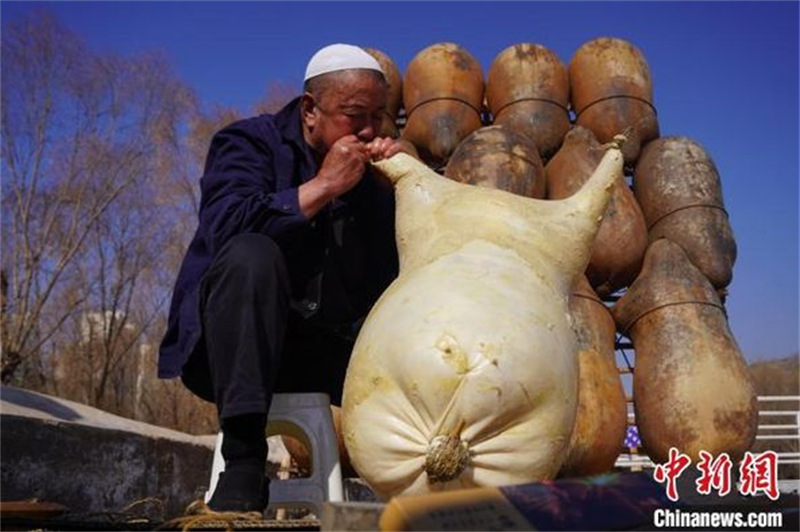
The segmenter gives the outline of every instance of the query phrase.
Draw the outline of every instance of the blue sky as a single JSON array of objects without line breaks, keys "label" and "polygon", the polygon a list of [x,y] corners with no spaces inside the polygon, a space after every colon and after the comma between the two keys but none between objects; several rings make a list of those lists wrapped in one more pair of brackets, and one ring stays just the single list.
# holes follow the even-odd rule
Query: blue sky
[{"label": "blue sky", "polygon": [[720,170],[724,197],[738,245],[738,255],[727,305],[731,328],[748,360],[785,356],[798,352],[798,71],[798,2],[363,2],[69,2],[15,2],[3,0],[1,8],[3,24],[37,7],[46,6],[96,51],[126,54],[159,49],[169,56],[179,76],[196,91],[204,105],[222,104],[248,111],[274,81],[299,88],[306,62],[317,48],[333,42],[345,42],[378,48],[394,59],[402,72],[415,54],[433,43],[449,41],[462,45],[480,61],[486,74],[493,58],[506,47],[519,42],[539,43],[553,50],[566,65],[581,43],[600,36],[613,36],[631,41],[643,51],[650,65],[662,135],[685,135],[703,144]]}]

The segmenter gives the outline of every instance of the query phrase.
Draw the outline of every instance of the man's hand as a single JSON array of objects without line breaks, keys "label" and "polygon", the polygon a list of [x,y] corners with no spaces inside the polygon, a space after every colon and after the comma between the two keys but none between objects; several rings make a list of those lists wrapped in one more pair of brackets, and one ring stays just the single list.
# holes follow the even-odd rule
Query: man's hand
[{"label": "man's hand", "polygon": [[389,158],[398,153],[403,152],[418,158],[416,150],[411,143],[403,139],[394,139],[387,137],[377,137],[366,145],[370,156],[370,160],[375,161]]},{"label": "man's hand", "polygon": [[332,199],[343,194],[355,186],[363,178],[366,162],[388,158],[402,151],[419,159],[415,147],[404,139],[376,138],[364,145],[355,135],[348,135],[336,141],[326,155],[316,176],[299,187],[298,198],[301,212],[307,219],[311,219]]},{"label": "man's hand", "polygon": [[335,142],[325,156],[315,179],[321,180],[331,198],[344,194],[359,182],[365,171],[365,164],[370,160],[370,154],[367,146],[354,135],[348,135]]},{"label": "man's hand", "polygon": [[354,135],[347,135],[336,141],[327,152],[317,174],[314,178],[300,186],[298,193],[298,198],[301,212],[309,219],[313,217],[326,204],[334,198],[343,194],[355,186],[361,179],[365,171],[365,165],[370,159],[370,152],[366,145]]}]

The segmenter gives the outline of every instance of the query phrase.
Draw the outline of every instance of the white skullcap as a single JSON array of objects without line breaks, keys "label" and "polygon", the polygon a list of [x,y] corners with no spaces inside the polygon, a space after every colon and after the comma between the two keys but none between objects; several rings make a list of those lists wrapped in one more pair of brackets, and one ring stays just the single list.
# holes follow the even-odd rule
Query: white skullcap
[{"label": "white skullcap", "polygon": [[316,76],[332,72],[353,69],[365,69],[377,71],[385,75],[378,61],[365,51],[357,46],[345,44],[333,44],[323,48],[316,52],[309,62],[305,73],[304,82]]}]

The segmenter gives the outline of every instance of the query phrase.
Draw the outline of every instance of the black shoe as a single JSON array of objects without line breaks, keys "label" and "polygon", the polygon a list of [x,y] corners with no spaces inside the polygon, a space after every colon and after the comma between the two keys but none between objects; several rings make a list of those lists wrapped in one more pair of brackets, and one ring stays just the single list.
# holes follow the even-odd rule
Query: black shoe
[{"label": "black shoe", "polygon": [[263,473],[245,469],[241,470],[235,470],[221,472],[214,492],[207,505],[211,510],[219,512],[227,511],[236,512],[263,512],[268,505],[269,495],[269,479]]}]

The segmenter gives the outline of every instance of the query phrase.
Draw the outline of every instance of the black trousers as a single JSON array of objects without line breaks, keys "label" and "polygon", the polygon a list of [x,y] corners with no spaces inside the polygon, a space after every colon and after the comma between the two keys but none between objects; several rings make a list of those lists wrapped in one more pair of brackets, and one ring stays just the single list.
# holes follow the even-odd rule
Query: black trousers
[{"label": "black trousers", "polygon": [[202,337],[183,369],[182,380],[189,389],[202,398],[216,403],[220,419],[245,414],[268,413],[273,392],[327,392],[333,404],[340,404],[345,374],[352,347],[352,341],[323,326],[313,324],[290,308],[290,282],[282,252],[272,239],[261,234],[242,234],[230,239],[216,256],[200,285],[200,306],[203,328]]}]

